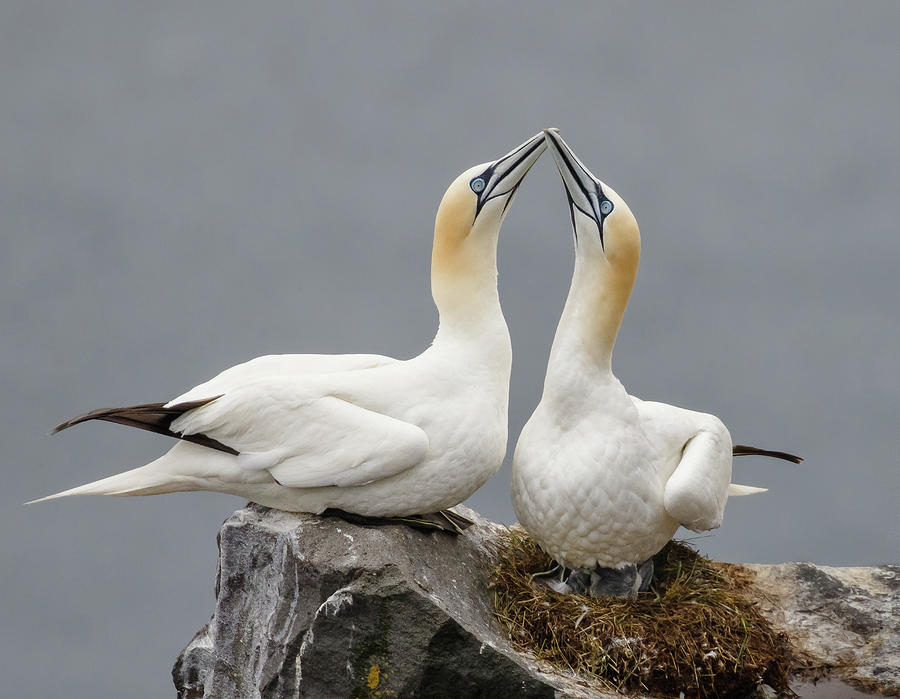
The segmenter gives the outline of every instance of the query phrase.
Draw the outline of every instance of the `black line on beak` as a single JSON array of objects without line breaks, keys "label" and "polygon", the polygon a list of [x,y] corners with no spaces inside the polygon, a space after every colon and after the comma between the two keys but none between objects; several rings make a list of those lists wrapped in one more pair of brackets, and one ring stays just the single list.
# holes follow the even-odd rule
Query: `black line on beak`
[{"label": "black line on beak", "polygon": [[[574,235],[577,241],[577,232],[575,224],[575,208],[596,222],[602,249],[605,249],[603,231],[603,222],[604,218],[601,213],[592,211],[588,212],[576,204],[564,179],[564,184],[568,201],[570,205],[570,213]],[[554,147],[561,157],[570,173],[575,184],[590,203],[590,194],[582,183],[582,179],[576,170],[576,165],[571,159],[567,148],[558,144],[556,140],[551,137]],[[605,198],[599,185],[594,181],[595,194],[599,200]]]},{"label": "black line on beak", "polygon": [[[508,172],[502,176],[489,189],[487,186],[478,198],[475,216],[477,218],[483,206],[492,199],[505,194],[509,194],[514,193],[526,175],[527,171],[521,175],[516,183],[508,190],[495,194],[491,194],[499,187],[500,183],[538,148],[545,142],[541,139],[536,141],[519,156],[508,169]],[[504,160],[499,160],[490,166],[481,176],[487,180],[493,175],[495,168]],[[507,200],[504,210],[504,212],[510,201]]]}]

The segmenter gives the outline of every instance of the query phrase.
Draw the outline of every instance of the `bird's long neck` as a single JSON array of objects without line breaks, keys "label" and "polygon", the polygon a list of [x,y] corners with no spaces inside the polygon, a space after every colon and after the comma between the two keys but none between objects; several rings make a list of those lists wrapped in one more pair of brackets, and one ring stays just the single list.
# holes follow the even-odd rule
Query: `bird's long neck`
[{"label": "bird's long neck", "polygon": [[611,373],[612,352],[633,285],[638,263],[614,265],[604,258],[599,259],[586,257],[579,253],[576,257],[576,263],[569,294],[557,330],[551,352],[547,379],[551,382],[551,374],[560,367],[568,365],[567,374],[575,363],[592,372]]},{"label": "bird's long neck", "polygon": [[495,359],[504,366],[510,363],[509,333],[501,310],[497,285],[497,235],[484,231],[474,231],[464,238],[444,235],[436,229],[432,260],[431,284],[433,297],[439,312],[440,323],[434,346],[473,346],[488,359]]}]

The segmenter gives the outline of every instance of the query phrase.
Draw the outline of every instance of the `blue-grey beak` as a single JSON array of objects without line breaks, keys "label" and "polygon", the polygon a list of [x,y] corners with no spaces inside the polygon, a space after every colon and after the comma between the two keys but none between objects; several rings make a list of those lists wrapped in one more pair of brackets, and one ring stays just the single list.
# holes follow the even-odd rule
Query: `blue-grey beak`
[{"label": "blue-grey beak", "polygon": [[504,211],[508,206],[521,182],[546,148],[545,131],[537,134],[505,155],[490,164],[484,172],[471,180],[470,185],[478,196],[476,211],[476,217],[486,202],[498,197],[507,196],[504,206]]},{"label": "blue-grey beak", "polygon": [[[575,210],[579,211],[590,218],[596,223],[602,244],[603,240],[603,220],[611,211],[611,206],[603,192],[602,183],[584,165],[558,133],[552,130],[545,130],[544,134],[564,183],[570,207],[573,229],[575,229]],[[605,205],[610,209],[604,213]]]}]

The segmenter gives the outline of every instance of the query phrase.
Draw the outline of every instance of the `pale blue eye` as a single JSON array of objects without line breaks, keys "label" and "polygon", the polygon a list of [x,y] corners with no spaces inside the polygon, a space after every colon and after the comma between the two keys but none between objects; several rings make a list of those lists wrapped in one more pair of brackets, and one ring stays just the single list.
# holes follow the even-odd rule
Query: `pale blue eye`
[{"label": "pale blue eye", "polygon": [[613,204],[608,200],[604,200],[600,206],[600,211],[604,216],[609,214],[613,209]]},{"label": "pale blue eye", "polygon": [[471,189],[476,193],[479,193],[483,191],[485,187],[485,180],[479,177],[472,180],[470,184]]}]

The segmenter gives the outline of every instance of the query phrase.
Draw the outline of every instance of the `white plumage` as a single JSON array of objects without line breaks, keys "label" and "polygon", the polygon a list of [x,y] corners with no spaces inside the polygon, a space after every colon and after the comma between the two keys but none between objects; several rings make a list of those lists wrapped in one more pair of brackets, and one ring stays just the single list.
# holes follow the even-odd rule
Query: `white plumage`
[{"label": "white plumage", "polygon": [[[717,417],[630,396],[611,370],[611,353],[640,261],[640,236],[635,219],[625,202],[610,188],[595,178],[556,133],[546,133],[567,191],[575,237],[576,261],[571,287],[551,351],[542,399],[520,435],[513,462],[512,499],[519,521],[547,553],[564,566],[578,570],[632,567],[645,561],[659,551],[681,525],[699,531],[720,526],[728,495],[747,494],[765,489],[730,484],[733,448],[729,432]],[[785,454],[735,446],[735,453],[758,453],[795,459]]]},{"label": "white plumage", "polygon": [[467,170],[450,184],[436,216],[431,288],[441,319],[435,342],[419,356],[405,361],[374,355],[289,355],[261,357],[227,370],[169,402],[91,413],[60,425],[60,429],[91,419],[109,420],[197,441],[179,441],[168,453],[148,465],[49,497],[86,494],[141,495],[193,490],[211,490],[243,496],[258,503],[287,510],[319,512],[332,507],[367,516],[397,516],[432,513],[456,505],[474,492],[499,468],[506,450],[508,393],[511,361],[510,339],[497,294],[496,250],[501,223],[519,184],[546,147],[541,133],[499,159]]}]

